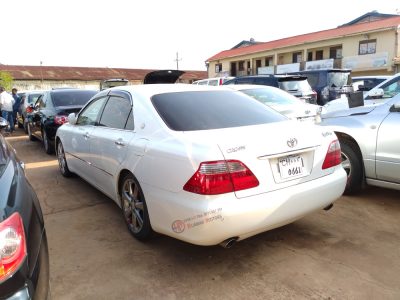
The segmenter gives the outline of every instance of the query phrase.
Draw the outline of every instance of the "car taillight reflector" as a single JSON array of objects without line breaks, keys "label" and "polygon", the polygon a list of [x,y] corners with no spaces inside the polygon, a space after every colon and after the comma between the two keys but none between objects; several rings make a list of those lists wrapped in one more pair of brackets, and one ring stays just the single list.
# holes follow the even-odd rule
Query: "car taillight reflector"
[{"label": "car taillight reflector", "polygon": [[22,219],[19,213],[14,213],[7,219],[0,223],[0,283],[8,278],[15,273],[24,261],[26,257],[27,253],[26,246],[26,241]]},{"label": "car taillight reflector", "polygon": [[33,108],[29,106],[26,108],[26,111],[27,113],[31,113],[33,110]]},{"label": "car taillight reflector", "polygon": [[54,118],[54,123],[60,125],[61,125],[68,122],[68,117],[66,116],[60,115],[56,115]]},{"label": "car taillight reflector", "polygon": [[326,169],[340,164],[341,162],[341,150],[340,145],[338,140],[335,140],[331,142],[328,148],[328,150],[322,166],[322,169]]},{"label": "car taillight reflector", "polygon": [[226,161],[220,161],[202,162],[196,172],[183,187],[184,190],[189,192],[206,195],[213,195],[227,193],[252,188],[258,186],[259,182],[253,173],[242,162],[235,160],[230,160]]}]

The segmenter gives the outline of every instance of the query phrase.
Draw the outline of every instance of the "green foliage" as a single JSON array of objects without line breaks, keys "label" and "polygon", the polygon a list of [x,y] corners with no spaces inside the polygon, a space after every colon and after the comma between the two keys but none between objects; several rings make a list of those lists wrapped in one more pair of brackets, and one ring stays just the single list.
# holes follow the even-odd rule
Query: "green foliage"
[{"label": "green foliage", "polygon": [[13,79],[12,75],[8,72],[2,71],[0,71],[0,86],[2,86],[8,91],[10,91],[12,87],[13,83]]}]

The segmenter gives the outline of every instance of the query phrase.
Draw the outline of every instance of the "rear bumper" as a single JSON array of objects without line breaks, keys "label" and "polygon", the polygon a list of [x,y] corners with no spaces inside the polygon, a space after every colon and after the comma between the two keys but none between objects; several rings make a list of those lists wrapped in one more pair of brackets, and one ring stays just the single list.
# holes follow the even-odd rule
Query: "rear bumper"
[{"label": "rear bumper", "polygon": [[232,194],[206,197],[185,192],[175,193],[169,193],[165,191],[155,190],[154,187],[144,186],[144,192],[153,229],[158,232],[191,243],[199,245],[214,245],[232,237],[236,237],[241,240],[265,231],[270,230],[288,224],[313,212],[322,209],[337,200],[342,194],[346,184],[347,176],[342,167],[338,166],[332,174],[301,184],[263,194],[238,199]]}]

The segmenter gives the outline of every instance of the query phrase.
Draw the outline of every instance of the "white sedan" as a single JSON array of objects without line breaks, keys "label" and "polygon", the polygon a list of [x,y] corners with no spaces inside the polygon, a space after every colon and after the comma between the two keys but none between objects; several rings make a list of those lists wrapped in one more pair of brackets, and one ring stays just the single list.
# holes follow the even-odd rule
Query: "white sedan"
[{"label": "white sedan", "polygon": [[272,108],[291,119],[304,120],[309,120],[319,122],[319,114],[322,108],[318,105],[306,103],[298,98],[281,89],[272,86],[252,85],[226,85],[230,88],[242,92],[251,97]]},{"label": "white sedan", "polygon": [[118,87],[100,92],[76,115],[71,113],[68,123],[57,129],[56,148],[61,173],[66,177],[74,172],[115,201],[121,208],[128,228],[135,238],[144,239],[150,237],[153,231],[195,244],[231,246],[234,242],[289,223],[317,210],[330,207],[333,202],[342,195],[346,184],[346,173],[342,167],[340,147],[335,134],[327,128],[292,121],[250,97],[227,88],[174,84],[168,85],[157,84]]}]

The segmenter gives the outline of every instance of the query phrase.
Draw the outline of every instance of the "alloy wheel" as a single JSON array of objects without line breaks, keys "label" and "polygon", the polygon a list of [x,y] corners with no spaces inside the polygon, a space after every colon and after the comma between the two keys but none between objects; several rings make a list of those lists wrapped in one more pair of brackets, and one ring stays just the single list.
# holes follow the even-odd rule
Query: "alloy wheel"
[{"label": "alloy wheel", "polygon": [[144,204],[142,198],[141,200],[141,195],[139,187],[133,179],[127,178],[124,182],[122,188],[122,199],[123,211],[125,219],[130,229],[133,233],[137,233],[141,231],[143,227],[144,223]]},{"label": "alloy wheel", "polygon": [[62,173],[65,173],[66,171],[66,166],[65,155],[62,143],[60,141],[57,146],[57,155],[58,159],[59,167]]}]

